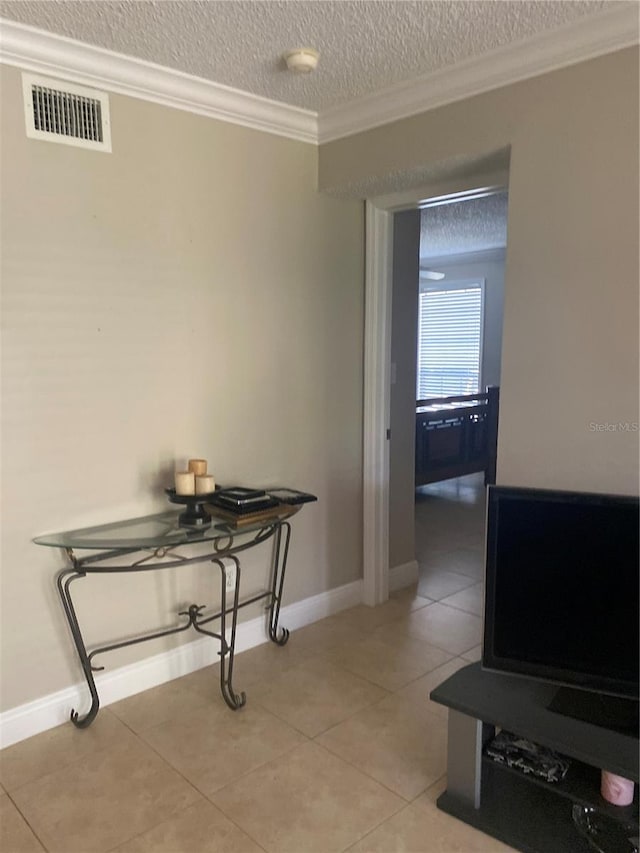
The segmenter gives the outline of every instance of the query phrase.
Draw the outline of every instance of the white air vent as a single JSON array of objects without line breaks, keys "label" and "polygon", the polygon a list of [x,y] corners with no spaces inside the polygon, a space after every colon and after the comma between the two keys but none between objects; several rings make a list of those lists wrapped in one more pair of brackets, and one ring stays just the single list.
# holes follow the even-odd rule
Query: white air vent
[{"label": "white air vent", "polygon": [[25,110],[26,133],[28,137],[107,152],[111,152],[111,141],[108,97],[105,93],[64,82],[22,73]]}]

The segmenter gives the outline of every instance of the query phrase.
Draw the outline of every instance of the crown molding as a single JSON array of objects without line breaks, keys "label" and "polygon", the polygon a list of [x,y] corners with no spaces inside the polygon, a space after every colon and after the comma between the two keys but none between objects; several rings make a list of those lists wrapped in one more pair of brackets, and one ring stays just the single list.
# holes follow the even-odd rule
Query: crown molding
[{"label": "crown molding", "polygon": [[130,57],[10,21],[0,19],[0,62],[41,74],[145,100],[304,142],[317,143],[317,113],[278,102],[148,62]]},{"label": "crown molding", "polygon": [[598,14],[585,17],[558,29],[517,42],[491,52],[412,79],[319,113],[319,143],[323,144],[501,87],[581,62],[637,44],[639,37],[639,5],[635,2],[629,2]]},{"label": "crown molding", "polygon": [[41,74],[145,100],[304,142],[320,144],[348,136],[460,100],[637,44],[639,24],[637,2],[627,2],[596,15],[588,16],[565,26],[393,86],[318,113],[258,96],[181,72],[0,18],[0,62]]}]

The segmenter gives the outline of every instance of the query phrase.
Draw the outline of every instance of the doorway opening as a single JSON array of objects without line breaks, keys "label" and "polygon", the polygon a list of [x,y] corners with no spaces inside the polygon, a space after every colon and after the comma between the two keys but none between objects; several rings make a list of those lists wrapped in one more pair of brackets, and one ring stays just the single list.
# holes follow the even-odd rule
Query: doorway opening
[{"label": "doorway opening", "polygon": [[[370,605],[380,604],[388,599],[389,589],[397,589],[416,581],[418,572],[414,543],[415,482],[412,458],[405,481],[398,518],[410,518],[410,539],[411,551],[409,563],[398,565],[390,560],[390,506],[397,503],[390,499],[391,391],[391,380],[395,379],[391,356],[394,243],[394,221],[405,212],[413,214],[419,224],[419,207],[424,200],[435,201],[436,190],[440,190],[440,200],[458,198],[473,193],[477,198],[503,189],[508,186],[508,149],[504,149],[503,166],[492,172],[478,172],[475,177],[455,177],[452,173],[439,184],[428,188],[420,187],[367,200],[365,206],[365,315],[363,440],[364,444],[363,504],[363,602]],[[408,414],[403,423],[409,423],[415,410],[415,346],[412,355],[414,383],[408,396]],[[415,268],[414,285],[418,278],[419,225],[415,235]],[[412,457],[415,446],[413,438],[409,444]],[[417,318],[417,289],[414,318]]]},{"label": "doorway opening", "polygon": [[418,567],[418,594],[464,615],[465,625],[479,633],[483,598],[484,533],[486,484],[495,482],[504,291],[504,270],[507,236],[507,191],[443,203],[439,199],[425,204],[421,209],[418,314],[418,342],[416,358],[416,433],[415,544]]}]

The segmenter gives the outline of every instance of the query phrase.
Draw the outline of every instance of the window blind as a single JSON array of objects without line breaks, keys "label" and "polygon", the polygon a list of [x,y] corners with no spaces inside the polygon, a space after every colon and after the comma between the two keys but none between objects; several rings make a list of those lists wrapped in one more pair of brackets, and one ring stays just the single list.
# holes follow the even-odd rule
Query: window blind
[{"label": "window blind", "polygon": [[417,399],[479,392],[482,319],[482,283],[456,287],[443,283],[439,285],[431,285],[420,292],[419,301],[418,355],[417,376]]}]

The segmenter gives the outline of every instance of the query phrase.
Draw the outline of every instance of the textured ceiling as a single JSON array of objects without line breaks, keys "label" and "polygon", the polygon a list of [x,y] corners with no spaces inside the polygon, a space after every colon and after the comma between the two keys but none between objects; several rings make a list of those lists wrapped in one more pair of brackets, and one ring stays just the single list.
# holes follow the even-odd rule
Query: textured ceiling
[{"label": "textured ceiling", "polygon": [[488,197],[428,208],[421,212],[420,266],[428,266],[430,260],[437,257],[502,248],[506,247],[507,229],[507,193],[500,193]]},{"label": "textured ceiling", "polygon": [[[3,17],[286,103],[318,111],[481,54],[560,26],[615,4],[610,0],[441,0],[418,2],[375,0],[315,0],[311,2],[269,0],[265,2],[197,0],[123,0],[119,2],[56,0],[45,2],[1,0],[0,13]],[[285,50],[302,46],[316,47],[321,53],[318,71],[311,75],[295,75],[285,71],[281,56]]]},{"label": "textured ceiling", "polygon": [[[549,30],[618,4],[607,0],[399,0],[313,0],[301,3],[296,0],[247,0],[65,0],[0,0],[0,13],[3,17],[295,106],[320,111]],[[425,209],[422,213],[420,263],[428,266],[430,259],[506,246],[507,194],[503,193],[486,198]],[[342,193],[354,197],[370,197],[422,185],[483,168],[486,172],[503,165],[503,151],[493,155],[501,162],[436,164],[428,170],[378,177],[374,186],[344,186]],[[311,75],[294,75],[286,71],[281,56],[285,50],[302,46],[316,47],[321,55],[318,71]]]}]

